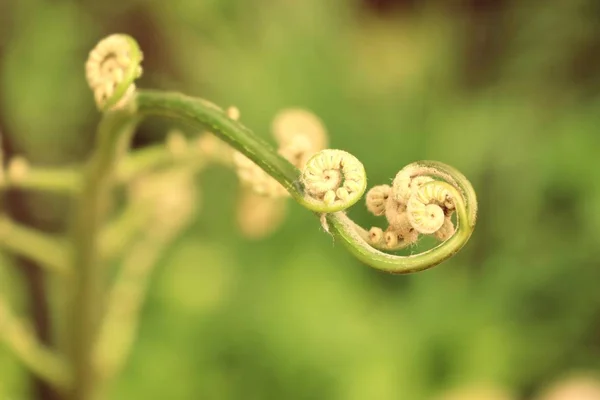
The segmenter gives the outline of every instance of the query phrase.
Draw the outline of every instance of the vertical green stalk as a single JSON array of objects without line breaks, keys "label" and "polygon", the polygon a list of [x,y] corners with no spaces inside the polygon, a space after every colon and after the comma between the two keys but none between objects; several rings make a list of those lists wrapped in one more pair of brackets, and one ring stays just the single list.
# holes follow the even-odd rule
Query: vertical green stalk
[{"label": "vertical green stalk", "polygon": [[74,271],[72,296],[70,300],[69,337],[69,354],[74,376],[74,382],[69,398],[73,400],[93,400],[95,396],[96,373],[93,368],[92,356],[94,344],[98,333],[102,309],[105,301],[106,282],[104,273],[105,269],[100,260],[98,241],[101,228],[105,221],[110,205],[110,196],[114,185],[117,160],[121,152],[127,148],[138,120],[135,115],[135,110],[131,108],[105,112],[98,129],[95,147],[85,171],[81,192],[76,205],[73,229],[73,263]]}]

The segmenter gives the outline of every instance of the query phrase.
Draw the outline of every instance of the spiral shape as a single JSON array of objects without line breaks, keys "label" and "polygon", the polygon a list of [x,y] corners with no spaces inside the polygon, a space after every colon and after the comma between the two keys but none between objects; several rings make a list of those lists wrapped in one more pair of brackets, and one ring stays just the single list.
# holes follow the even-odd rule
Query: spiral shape
[{"label": "spiral shape", "polygon": [[90,53],[85,68],[88,85],[92,89],[97,107],[102,111],[123,107],[135,92],[134,80],[141,76],[142,70],[140,65],[143,58],[142,53],[136,41],[130,36],[123,34],[113,34],[101,40]]},{"label": "spiral shape", "polygon": [[391,191],[391,187],[388,185],[379,185],[375,186],[368,191],[366,197],[366,204],[368,211],[376,216],[380,216],[385,214],[386,208],[386,204],[390,195]]},{"label": "spiral shape", "polygon": [[406,209],[409,222],[418,232],[425,234],[432,234],[438,231],[444,224],[446,216],[444,208],[444,204],[450,201],[451,197],[446,185],[441,185],[434,181],[423,185],[409,198]]},{"label": "spiral shape", "polygon": [[448,165],[431,161],[420,161],[406,166],[398,172],[391,185],[379,185],[370,189],[366,197],[367,210],[377,216],[385,216],[388,226],[384,229],[373,227],[367,231],[355,225],[355,229],[365,242],[376,249],[386,251],[393,251],[401,249],[417,242],[420,235],[430,235],[442,242],[446,242],[458,232],[452,216],[457,215],[456,223],[463,222],[463,233],[474,226],[477,208],[476,198],[470,184],[462,174]]},{"label": "spiral shape", "polygon": [[304,205],[311,210],[324,213],[336,212],[348,208],[359,200],[366,188],[366,174],[363,165],[356,157],[342,150],[326,149],[317,153],[310,158],[302,171],[301,178],[305,193]]},{"label": "spiral shape", "polygon": [[[300,109],[284,109],[277,114],[272,124],[273,134],[279,145],[277,153],[299,169],[303,169],[310,157],[323,148],[327,141],[327,137],[325,129],[321,122],[315,115],[308,111]],[[291,196],[284,187],[267,173],[240,152],[233,152],[233,162],[241,182],[256,193],[270,198],[287,197]],[[230,107],[227,111],[227,115],[234,120],[239,119],[240,114],[238,108]]]},{"label": "spiral shape", "polygon": [[415,166],[407,166],[400,171],[396,176],[393,182],[392,187],[393,196],[395,200],[402,204],[406,204],[411,196],[415,194],[418,189],[425,184],[434,181],[432,177],[424,175],[416,175],[420,172]]}]

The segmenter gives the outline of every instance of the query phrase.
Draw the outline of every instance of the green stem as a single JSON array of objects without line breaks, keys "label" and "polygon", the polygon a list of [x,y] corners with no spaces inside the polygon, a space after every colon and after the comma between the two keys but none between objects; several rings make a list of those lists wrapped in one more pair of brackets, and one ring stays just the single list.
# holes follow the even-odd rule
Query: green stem
[{"label": "green stem", "polygon": [[170,231],[166,237],[158,237],[148,232],[132,245],[122,261],[119,274],[108,296],[106,311],[95,349],[94,363],[102,383],[108,385],[110,380],[118,374],[127,359],[134,341],[140,317],[140,308],[142,307],[152,270],[168,246],[177,235],[181,229]]},{"label": "green stem", "polygon": [[23,363],[28,368],[35,374],[58,389],[65,390],[69,385],[72,378],[67,364],[62,358],[40,343],[33,332],[27,328],[29,324],[25,324],[15,316],[5,299],[0,296],[0,337]]},{"label": "green stem", "polygon": [[159,144],[146,147],[142,149],[136,150],[127,155],[121,162],[118,167],[118,179],[123,182],[128,182],[145,172],[153,170],[162,166],[171,164],[174,160],[173,156],[166,148],[164,144]]},{"label": "green stem", "polygon": [[328,220],[336,236],[342,239],[349,251],[361,261],[379,270],[395,274],[405,274],[419,272],[433,267],[454,256],[468,241],[473,231],[472,227],[469,223],[466,206],[460,193],[453,187],[448,184],[448,189],[455,199],[459,225],[457,231],[452,237],[430,250],[411,256],[397,256],[382,252],[370,246],[366,240],[368,233],[358,226],[343,212],[339,212],[328,215]]},{"label": "green stem", "polygon": [[81,177],[77,170],[73,169],[64,169],[36,168],[30,167],[23,175],[16,178],[11,179],[7,176],[0,184],[0,189],[17,188],[44,192],[63,193],[71,194],[79,192],[81,181]]},{"label": "green stem", "polygon": [[98,333],[101,310],[104,305],[105,287],[105,269],[100,260],[98,241],[101,229],[105,221],[110,204],[110,195],[115,182],[115,170],[120,152],[127,148],[136,125],[135,109],[128,109],[105,112],[98,129],[96,146],[84,175],[81,193],[76,206],[73,230],[73,263],[75,268],[74,291],[71,303],[72,310],[70,335],[71,345],[69,353],[74,373],[74,384],[69,397],[73,400],[94,400],[96,378],[92,363],[93,347]]},{"label": "green stem", "polygon": [[304,203],[304,195],[299,182],[299,173],[298,169],[277,153],[272,146],[239,122],[228,117],[226,112],[206,100],[194,98],[177,93],[145,90],[140,90],[137,96],[138,112],[143,115],[158,115],[178,120],[198,130],[207,128],[234,148],[242,153],[284,186],[297,201]]},{"label": "green stem", "polygon": [[127,205],[120,215],[103,227],[99,237],[99,250],[104,260],[112,259],[118,256],[132,243],[134,239],[142,230],[149,218],[148,214],[149,212]]},{"label": "green stem", "polygon": [[133,151],[126,156],[119,164],[117,173],[118,179],[122,182],[128,182],[145,173],[175,164],[181,164],[188,165],[195,169],[200,169],[205,166],[207,157],[199,149],[189,148],[186,154],[182,156],[176,156],[163,144],[157,144]]},{"label": "green stem", "polygon": [[[300,180],[300,172],[290,163],[282,157],[268,144],[239,122],[231,119],[222,109],[205,100],[192,98],[181,94],[155,91],[139,91],[136,101],[141,115],[159,115],[178,120],[197,129],[208,127],[210,131],[242,153],[284,186],[298,203],[313,211],[320,212],[319,208],[305,197]],[[403,274],[421,271],[434,266],[451,257],[459,251],[469,239],[474,228],[476,212],[476,200],[473,188],[465,177],[453,168],[441,163],[431,162],[423,162],[424,167],[429,167],[434,174],[450,183],[449,187],[454,196],[458,219],[458,230],[452,237],[435,248],[423,253],[406,257],[387,254],[375,249],[364,240],[364,230],[356,225],[342,212],[337,212],[327,215],[327,219],[333,233],[343,241],[353,255],[371,267],[392,273]]]},{"label": "green stem", "polygon": [[0,246],[9,251],[26,257],[41,264],[49,269],[62,275],[66,275],[71,271],[69,261],[69,251],[65,242],[45,235],[37,230],[20,225],[6,217],[0,217]]}]

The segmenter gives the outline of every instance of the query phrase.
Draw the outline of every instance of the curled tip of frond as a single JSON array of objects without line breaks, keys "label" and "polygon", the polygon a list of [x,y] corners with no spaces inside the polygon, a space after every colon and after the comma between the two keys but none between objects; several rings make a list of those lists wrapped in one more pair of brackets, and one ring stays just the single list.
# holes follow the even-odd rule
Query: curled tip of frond
[{"label": "curled tip of frond", "polygon": [[[295,108],[280,111],[275,118],[272,127],[274,136],[278,143],[278,153],[298,169],[303,169],[311,156],[323,149],[327,141],[327,135],[324,127],[318,118],[308,111]],[[233,153],[233,159],[240,181],[255,192],[267,197],[288,197],[289,193],[284,187],[249,159],[240,152]],[[239,119],[240,113],[236,107],[229,107],[226,112],[229,117],[235,120]]]},{"label": "curled tip of frond", "polygon": [[[235,151],[232,155],[233,164],[236,169],[238,177],[245,189],[239,205],[238,214],[239,229],[247,236],[253,238],[265,236],[271,233],[280,225],[284,215],[284,198],[290,196],[287,190],[277,181],[242,153]],[[305,110],[295,108],[284,110],[278,113],[272,124],[273,134],[278,144],[278,154],[299,169],[303,169],[312,155],[326,147],[327,137],[325,129],[320,120],[310,112]],[[241,115],[237,107],[229,107],[226,111],[227,117],[237,121]],[[326,220],[322,218],[324,229],[328,230]]]},{"label": "curled tip of frond", "polygon": [[101,111],[105,111],[122,107],[132,97],[135,92],[134,80],[140,77],[142,72],[141,63],[143,56],[137,42],[130,36],[123,34],[113,34],[101,40],[90,53],[85,68],[88,85],[92,89],[97,106]]},{"label": "curled tip of frond", "polygon": [[456,209],[457,203],[468,206],[470,210],[464,210],[467,218],[460,223],[467,223],[468,227],[472,230],[476,211],[476,203],[472,189],[462,174],[450,167],[440,163],[430,162],[423,162],[410,164],[398,172],[391,186],[385,185],[376,186],[370,189],[366,197],[366,205],[368,210],[375,215],[387,217],[388,227],[383,236],[378,235],[381,229],[372,227],[365,239],[374,247],[386,250],[395,250],[416,242],[420,234],[431,235],[442,242],[448,240],[455,234],[456,230],[452,217]]},{"label": "curled tip of frond", "polygon": [[345,209],[356,203],[366,189],[366,175],[363,164],[351,154],[341,150],[326,149],[317,153],[310,158],[302,171],[301,180],[304,187],[307,202],[306,206],[314,211],[325,212],[333,212]]},{"label": "curled tip of frond", "polygon": [[432,234],[441,229],[445,221],[446,213],[451,211],[445,207],[445,204],[451,202],[452,198],[450,193],[445,185],[440,185],[434,181],[421,186],[409,199],[407,203],[407,213],[409,221],[414,228],[421,233],[426,234]]},{"label": "curled tip of frond", "polygon": [[[477,212],[477,200],[473,187],[464,175],[449,165],[433,161],[420,161],[409,165],[399,172],[389,190],[384,186],[373,189],[367,200],[370,210],[376,214],[385,216],[389,224],[385,230],[375,227],[367,231],[356,224],[344,213],[335,213],[329,216],[328,220],[335,233],[358,259],[374,268],[395,274],[405,274],[423,271],[439,264],[455,255],[468,241],[475,227]],[[443,242],[423,252],[406,256],[389,254],[385,251],[394,251],[415,243],[422,233],[432,235]],[[456,229],[452,220],[456,216]],[[381,214],[382,207],[386,209]]]},{"label": "curled tip of frond", "polygon": [[375,186],[368,191],[366,197],[366,204],[368,211],[369,211],[376,216],[384,215],[386,207],[386,203],[389,197],[392,188],[388,185],[379,185]]}]

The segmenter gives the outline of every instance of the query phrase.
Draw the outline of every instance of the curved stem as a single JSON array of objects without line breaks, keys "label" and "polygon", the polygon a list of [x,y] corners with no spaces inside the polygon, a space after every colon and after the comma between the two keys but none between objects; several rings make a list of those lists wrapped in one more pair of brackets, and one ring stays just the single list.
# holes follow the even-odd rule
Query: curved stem
[{"label": "curved stem", "polygon": [[81,177],[77,170],[73,169],[55,169],[43,167],[29,167],[22,175],[15,179],[6,176],[0,184],[0,189],[14,188],[56,193],[65,193],[69,194],[76,193],[80,190]]},{"label": "curved stem", "polygon": [[187,153],[181,156],[176,156],[163,144],[158,144],[138,149],[129,153],[119,164],[117,168],[117,177],[120,182],[126,183],[145,173],[167,166],[175,164],[182,164],[187,165],[195,169],[200,169],[205,166],[207,155],[198,149],[189,148]]},{"label": "curved stem", "polygon": [[124,365],[132,347],[139,324],[140,314],[152,271],[168,246],[176,236],[180,233],[180,229],[175,229],[164,236],[147,233],[131,245],[121,264],[119,273],[108,295],[105,314],[96,344],[93,361],[98,373],[99,380],[107,385],[118,373]]},{"label": "curved stem", "polygon": [[[215,134],[251,160],[284,186],[298,203],[315,212],[322,213],[326,211],[306,198],[300,179],[300,172],[289,162],[277,154],[273,148],[240,123],[228,117],[222,109],[204,100],[192,98],[181,94],[155,91],[140,91],[136,99],[139,112],[143,115],[159,115],[172,118],[198,129],[207,127]],[[403,257],[384,253],[370,246],[364,239],[365,232],[353,222],[342,212],[327,214],[327,220],[334,234],[341,238],[352,254],[368,265],[377,269],[397,274],[405,274],[424,270],[432,267],[453,256],[466,244],[474,228],[477,209],[477,205],[474,191],[467,179],[455,169],[442,163],[431,161],[424,161],[414,165],[428,175],[433,175],[446,181],[455,203],[459,226],[457,231],[452,237],[431,250],[416,255]]]},{"label": "curved stem", "polygon": [[45,235],[41,232],[21,225],[9,219],[8,217],[0,216],[0,247],[12,252],[28,258],[37,262],[51,270],[57,272],[62,275],[66,275],[71,272],[68,258],[69,254],[67,244],[57,239]]},{"label": "curved stem", "polygon": [[245,126],[227,116],[226,112],[208,101],[187,96],[179,93],[144,90],[139,90],[136,99],[138,111],[142,116],[159,115],[177,120],[199,130],[207,128],[221,139],[246,156],[284,186],[297,201],[304,205],[304,194],[299,181],[300,171],[293,165],[275,151],[273,147]]},{"label": "curved stem", "polygon": [[149,218],[148,213],[135,207],[127,205],[123,211],[116,217],[105,225],[102,229],[99,235],[98,240],[99,251],[104,260],[113,259],[121,255],[123,251],[131,245],[135,238],[142,230]]},{"label": "curved stem", "polygon": [[334,234],[342,239],[346,246],[353,255],[363,262],[376,269],[395,274],[405,274],[419,272],[431,268],[452,257],[466,244],[473,231],[466,205],[461,194],[452,186],[447,183],[447,187],[455,200],[458,222],[458,229],[452,237],[430,250],[412,256],[397,256],[385,253],[374,248],[368,244],[364,237],[368,235],[342,212],[330,214],[327,218]]},{"label": "curved stem", "polygon": [[2,296],[0,296],[0,337],[23,363],[28,368],[35,374],[55,387],[61,389],[66,389],[69,385],[72,378],[67,364],[59,355],[54,353],[39,342],[31,330],[27,328],[27,324],[25,324],[14,315],[8,304]]}]

